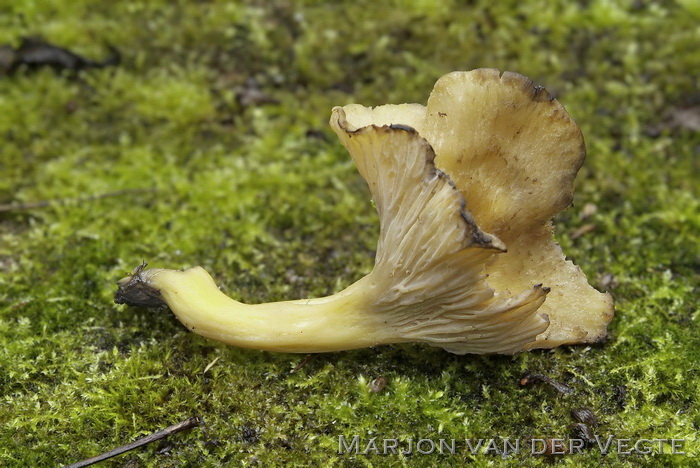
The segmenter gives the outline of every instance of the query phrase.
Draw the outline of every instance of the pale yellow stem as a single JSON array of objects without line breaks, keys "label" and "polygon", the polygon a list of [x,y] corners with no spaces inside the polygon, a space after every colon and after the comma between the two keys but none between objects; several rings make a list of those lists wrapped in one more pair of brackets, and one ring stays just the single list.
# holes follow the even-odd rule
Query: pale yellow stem
[{"label": "pale yellow stem", "polygon": [[159,269],[145,270],[141,277],[149,287],[159,291],[164,301],[186,327],[197,334],[235,346],[279,352],[310,353],[335,351],[372,346],[386,342],[389,338],[389,330],[381,326],[380,319],[371,310],[374,288],[367,276],[341,292],[328,297],[250,305],[233,300],[220,291],[210,275],[201,266],[182,271]]}]

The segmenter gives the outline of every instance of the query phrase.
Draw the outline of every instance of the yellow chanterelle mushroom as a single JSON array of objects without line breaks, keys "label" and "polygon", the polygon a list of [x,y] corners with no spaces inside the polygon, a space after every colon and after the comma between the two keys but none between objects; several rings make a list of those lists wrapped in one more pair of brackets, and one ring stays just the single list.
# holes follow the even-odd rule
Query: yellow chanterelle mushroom
[{"label": "yellow chanterelle mushroom", "polygon": [[206,337],[241,347],[287,352],[324,352],[403,342],[422,342],[456,353],[512,353],[567,344],[602,341],[613,314],[611,297],[592,288],[579,268],[567,261],[553,239],[551,217],[571,204],[574,178],[586,155],[580,131],[561,105],[544,90],[521,75],[489,69],[450,73],[438,80],[426,106],[411,104],[381,106],[373,109],[357,105],[334,108],[330,123],[369,186],[379,212],[380,232],[373,272],[341,292],[328,297],[251,305],[240,303],[222,294],[208,273],[199,266],[184,271],[139,268],[119,282],[116,302],[146,306],[167,305],[187,328]]}]

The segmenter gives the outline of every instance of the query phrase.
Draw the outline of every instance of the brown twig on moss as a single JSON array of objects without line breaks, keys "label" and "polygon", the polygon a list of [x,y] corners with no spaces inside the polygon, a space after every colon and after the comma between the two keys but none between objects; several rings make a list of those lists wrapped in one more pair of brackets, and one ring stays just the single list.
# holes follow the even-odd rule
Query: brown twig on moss
[{"label": "brown twig on moss", "polygon": [[305,358],[290,371],[290,374],[298,371],[309,363],[315,355],[313,354],[308,354]]},{"label": "brown twig on moss", "polygon": [[195,416],[174,425],[170,426],[165,429],[139,439],[133,442],[91,458],[83,460],[67,466],[64,468],[79,468],[89,466],[151,443],[165,438],[172,434],[193,428],[201,425],[203,421],[200,417]]},{"label": "brown twig on moss", "polygon": [[548,376],[541,374],[535,374],[527,372],[518,380],[519,387],[527,387],[539,383],[545,383],[549,385],[555,389],[559,392],[565,394],[573,393],[573,391],[570,387],[555,380]]}]

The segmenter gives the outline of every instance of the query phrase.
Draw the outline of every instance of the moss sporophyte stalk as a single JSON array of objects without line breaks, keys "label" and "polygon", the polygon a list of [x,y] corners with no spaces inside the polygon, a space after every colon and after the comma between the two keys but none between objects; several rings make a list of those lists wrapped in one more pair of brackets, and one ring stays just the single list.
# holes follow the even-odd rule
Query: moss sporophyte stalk
[{"label": "moss sporophyte stalk", "polygon": [[604,341],[613,312],[611,297],[590,287],[583,272],[565,257],[553,238],[552,217],[572,203],[574,177],[583,163],[585,150],[580,130],[559,102],[522,75],[487,68],[451,73],[439,79],[425,107],[419,104],[388,105],[372,108],[354,105],[333,108],[330,123],[368,184],[379,213],[380,231],[374,268],[367,276],[330,297],[253,305],[242,304],[224,295],[204,268],[196,267],[183,271],[138,268],[120,282],[115,301],[138,306],[167,305],[184,325],[197,334],[237,346],[283,352],[327,352],[402,342],[423,342],[457,354],[515,353],[531,349]]}]

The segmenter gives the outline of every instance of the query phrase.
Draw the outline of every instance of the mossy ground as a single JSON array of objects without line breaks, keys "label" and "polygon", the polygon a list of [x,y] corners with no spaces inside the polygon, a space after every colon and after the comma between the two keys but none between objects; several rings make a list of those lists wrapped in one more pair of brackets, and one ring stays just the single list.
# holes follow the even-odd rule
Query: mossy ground
[{"label": "mossy ground", "polygon": [[[38,35],[89,57],[100,58],[106,41],[121,49],[124,62],[118,67],[71,74],[44,70],[0,78],[0,204],[71,199],[45,208],[0,213],[0,466],[52,466],[93,456],[197,414],[206,425],[107,462],[106,466],[236,466],[242,463],[372,466],[411,465],[541,466],[698,466],[700,332],[698,306],[700,206],[698,199],[700,134],[691,122],[676,118],[682,109],[696,114],[700,103],[700,10],[698,2],[521,0],[501,2],[361,1],[129,2],[13,0],[1,2],[0,43],[17,44],[22,36]],[[250,302],[323,295],[346,286],[371,270],[378,225],[366,187],[326,124],[332,105],[424,102],[435,80],[447,71],[491,67],[524,73],[556,95],[584,130],[589,157],[578,178],[575,205],[556,218],[557,239],[595,285],[612,290],[617,310],[606,345],[531,352],[512,357],[454,356],[437,349],[406,345],[320,355],[292,373],[305,356],[257,352],[224,346],[187,332],[171,314],[113,305],[114,282],[145,259],[154,267],[205,266],[231,296]],[[573,423],[569,410],[583,405],[592,408],[600,420],[596,434],[633,439],[687,439],[683,455],[601,454],[600,450],[555,457],[470,453],[460,441],[456,455],[338,455],[338,437],[431,439],[568,437]],[[564,396],[546,385],[519,389],[517,380],[525,370],[547,374],[575,390]],[[368,383],[381,375],[389,381],[385,391],[371,394]],[[573,240],[570,234],[587,223],[596,229]],[[597,213],[582,217],[586,204],[595,204]],[[125,189],[121,196],[93,197]]]}]

